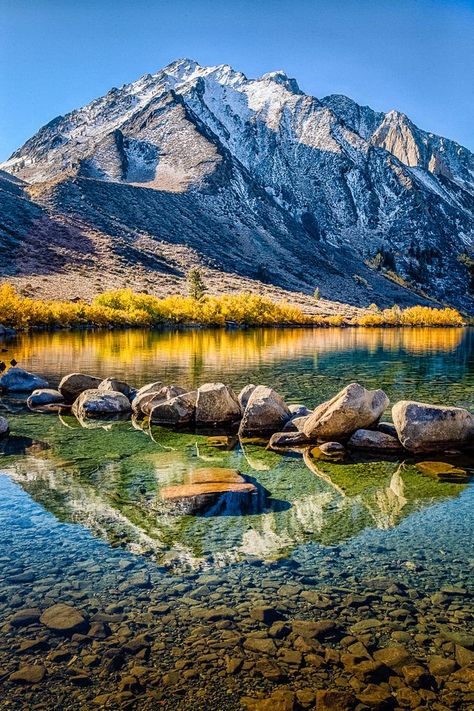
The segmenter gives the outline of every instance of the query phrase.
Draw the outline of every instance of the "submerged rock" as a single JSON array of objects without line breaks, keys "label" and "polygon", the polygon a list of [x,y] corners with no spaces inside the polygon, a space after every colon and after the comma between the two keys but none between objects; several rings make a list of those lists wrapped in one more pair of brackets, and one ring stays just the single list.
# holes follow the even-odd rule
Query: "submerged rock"
[{"label": "submerged rock", "polygon": [[295,431],[286,431],[273,434],[267,446],[271,449],[277,449],[289,447],[303,446],[309,444],[310,441],[303,432]]},{"label": "submerged rock", "polygon": [[0,437],[6,436],[9,432],[9,424],[6,418],[0,416]]},{"label": "submerged rock", "polygon": [[196,401],[197,397],[197,391],[184,393],[154,406],[150,413],[150,422],[155,424],[170,425],[180,425],[187,424],[194,422]]},{"label": "submerged rock", "polygon": [[455,407],[447,407],[406,400],[395,404],[392,410],[392,416],[400,441],[405,448],[412,452],[438,451],[453,447],[465,447],[469,445],[474,445],[474,416],[466,409]]},{"label": "submerged rock", "polygon": [[34,390],[27,400],[28,407],[33,408],[51,404],[62,403],[64,402],[64,398],[59,391],[54,389],[45,388],[43,389],[38,389]]},{"label": "submerged rock", "polygon": [[214,482],[229,483],[244,483],[245,479],[240,474],[237,470],[228,468],[214,467],[203,467],[193,470],[189,476],[189,484],[197,484]]},{"label": "submerged rock", "polygon": [[352,435],[347,444],[348,448],[358,449],[380,451],[397,451],[403,449],[401,444],[397,438],[384,432],[373,430],[359,429]]},{"label": "submerged rock", "polygon": [[100,378],[80,373],[72,373],[64,377],[59,384],[58,389],[66,402],[70,403],[74,402],[81,393],[87,390],[97,389],[102,381]]},{"label": "submerged rock", "polygon": [[241,407],[232,389],[223,383],[206,383],[198,388],[196,404],[196,424],[228,423],[235,422],[241,418]]},{"label": "submerged rock", "polygon": [[237,495],[245,500],[257,493],[257,490],[254,484],[245,482],[213,481],[193,484],[186,484],[163,488],[161,491],[161,497],[166,501],[176,506],[181,513],[192,514],[204,509],[218,501],[222,496],[230,494]]},{"label": "submerged rock", "polygon": [[10,367],[0,378],[0,390],[3,390],[7,392],[31,392],[39,388],[48,388],[48,382],[42,378],[27,371],[19,367]]},{"label": "submerged rock", "polygon": [[368,390],[356,382],[346,387],[330,400],[319,405],[307,419],[304,426],[304,433],[313,440],[329,440],[349,437],[352,433],[358,429],[368,428],[376,424],[389,403],[389,399],[382,390]]},{"label": "submerged rock", "polygon": [[291,413],[287,405],[278,393],[271,388],[264,386],[257,386],[253,391],[248,400],[242,419],[239,431],[240,436],[245,436],[260,433],[272,433],[281,431],[282,428],[291,417]]},{"label": "submerged rock", "polygon": [[75,608],[69,605],[62,603],[58,603],[45,610],[41,616],[39,621],[49,629],[57,633],[66,634],[70,634],[82,630],[86,623],[84,616]]},{"label": "submerged rock", "polygon": [[112,391],[106,392],[95,389],[87,390],[80,394],[76,401],[73,403],[72,410],[78,419],[89,417],[106,417],[121,414],[129,413],[131,410],[130,402],[126,396],[119,392]]},{"label": "submerged rock", "polygon": [[438,461],[424,461],[416,463],[416,468],[423,473],[446,481],[466,481],[469,477],[466,470],[449,463]]},{"label": "submerged rock", "polygon": [[318,446],[311,449],[310,455],[314,459],[326,461],[339,461],[345,458],[346,454],[346,449],[340,442],[324,442]]}]

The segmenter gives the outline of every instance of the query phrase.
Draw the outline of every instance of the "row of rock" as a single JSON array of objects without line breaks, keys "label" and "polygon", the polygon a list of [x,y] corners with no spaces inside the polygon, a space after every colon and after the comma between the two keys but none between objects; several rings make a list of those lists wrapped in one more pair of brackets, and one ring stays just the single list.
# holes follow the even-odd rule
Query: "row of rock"
[{"label": "row of rock", "polygon": [[79,373],[69,374],[62,379],[57,390],[48,389],[48,382],[17,367],[12,367],[0,379],[0,388],[8,392],[33,391],[27,401],[30,408],[58,405],[70,406],[77,418],[123,416],[147,417],[150,423],[167,426],[237,427],[241,437],[270,436],[270,447],[275,448],[302,446],[322,442],[343,442],[356,449],[394,451],[403,448],[413,453],[474,446],[474,417],[468,410],[457,407],[447,407],[405,400],[396,403],[392,409],[393,424],[379,422],[390,402],[383,390],[368,390],[356,382],[351,384],[312,411],[302,405],[288,405],[276,391],[267,386],[248,384],[237,396],[229,385],[222,383],[206,383],[191,391],[174,384],[165,386],[160,380],[136,390],[126,383],[112,378],[103,379]]}]

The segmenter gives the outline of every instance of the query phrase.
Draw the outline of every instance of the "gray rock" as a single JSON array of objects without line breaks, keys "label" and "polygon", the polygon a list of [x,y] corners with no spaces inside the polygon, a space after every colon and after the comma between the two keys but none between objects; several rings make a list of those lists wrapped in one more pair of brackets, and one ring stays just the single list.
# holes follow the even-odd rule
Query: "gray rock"
[{"label": "gray rock", "polygon": [[247,436],[260,433],[272,433],[281,431],[282,428],[291,417],[291,413],[287,405],[278,393],[271,388],[264,386],[257,386],[249,397],[242,419],[239,431],[240,436]]},{"label": "gray rock", "polygon": [[99,384],[98,389],[105,392],[112,391],[119,392],[125,395],[129,400],[134,398],[136,394],[136,390],[127,383],[110,377],[105,379]]},{"label": "gray rock", "polygon": [[194,422],[196,401],[197,397],[197,391],[193,391],[176,396],[169,400],[160,403],[153,408],[150,413],[150,422],[155,424],[170,425],[180,425],[187,424]]},{"label": "gray rock", "polygon": [[64,399],[60,392],[54,389],[45,388],[41,389],[34,390],[27,400],[28,407],[33,408],[50,404],[59,403],[63,403]]},{"label": "gray rock", "polygon": [[297,418],[302,418],[308,416],[313,412],[309,408],[302,404],[290,404],[288,407],[292,415],[292,419],[296,417]]},{"label": "gray rock", "polygon": [[126,396],[119,392],[112,391],[106,392],[96,389],[92,389],[82,392],[72,406],[72,411],[78,418],[95,417],[108,417],[121,414],[129,413],[131,410],[130,402]]},{"label": "gray rock", "polygon": [[317,407],[307,420],[304,426],[304,433],[313,440],[329,440],[349,437],[355,430],[368,428],[376,424],[389,403],[389,399],[382,390],[368,390],[357,383],[352,383],[339,392],[335,397]]},{"label": "gray rock", "polygon": [[392,415],[399,439],[404,447],[412,452],[439,451],[451,447],[464,447],[474,444],[474,417],[468,410],[456,407],[446,407],[411,401],[400,401],[393,406]]},{"label": "gray rock", "polygon": [[240,404],[242,412],[244,412],[247,405],[249,399],[251,395],[257,386],[253,384],[249,384],[244,386],[240,392],[238,396],[238,400]]},{"label": "gray rock", "polygon": [[196,404],[196,424],[230,423],[241,419],[241,407],[232,389],[228,386],[222,383],[206,383],[198,388]]},{"label": "gray rock", "polygon": [[6,418],[0,416],[0,437],[2,437],[8,435],[9,431],[9,424]]},{"label": "gray rock", "polygon": [[19,367],[10,367],[0,378],[0,390],[3,390],[7,392],[31,392],[38,388],[48,388],[48,382],[42,378],[27,371]]},{"label": "gray rock", "polygon": [[374,430],[359,429],[352,435],[347,444],[348,448],[381,451],[396,451],[402,449],[402,445],[397,438],[380,431]]},{"label": "gray rock", "polygon": [[132,408],[134,413],[139,414],[143,414],[141,411],[141,404],[149,400],[156,393],[163,388],[163,383],[160,381],[158,381],[153,383],[147,384],[138,390],[135,395],[132,401]]},{"label": "gray rock", "polygon": [[310,441],[303,432],[296,431],[294,432],[284,432],[286,431],[273,434],[269,441],[268,448],[271,449],[278,449],[288,447],[294,447],[308,445]]},{"label": "gray rock", "polygon": [[145,394],[142,398],[140,404],[140,410],[142,414],[148,416],[155,407],[160,404],[170,400],[180,395],[184,394],[189,391],[177,385],[173,384],[171,385],[162,387],[161,389],[153,393]]},{"label": "gray rock", "polygon": [[87,390],[97,389],[102,381],[100,378],[80,373],[73,373],[65,376],[61,381],[58,387],[58,389],[66,402],[70,403],[74,402],[81,393]]}]

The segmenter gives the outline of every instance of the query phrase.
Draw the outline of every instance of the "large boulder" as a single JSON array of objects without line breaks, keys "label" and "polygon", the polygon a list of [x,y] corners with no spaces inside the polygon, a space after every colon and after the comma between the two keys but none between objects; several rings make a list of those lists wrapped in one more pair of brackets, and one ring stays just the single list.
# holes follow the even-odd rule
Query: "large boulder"
[{"label": "large boulder", "polygon": [[0,378],[0,390],[3,390],[7,392],[15,392],[26,393],[31,392],[38,388],[48,388],[48,382],[42,378],[27,371],[19,367],[10,367]]},{"label": "large boulder", "polygon": [[451,447],[462,448],[474,444],[474,417],[468,410],[457,407],[447,407],[412,401],[400,401],[395,404],[392,410],[392,417],[401,443],[408,450],[413,452],[439,451]]},{"label": "large boulder", "polygon": [[401,450],[402,446],[398,438],[384,432],[376,430],[359,429],[352,435],[347,444],[348,448],[372,451],[394,451]]},{"label": "large boulder", "polygon": [[0,417],[0,437],[3,437],[9,434],[9,425],[7,419],[1,416]]},{"label": "large boulder", "polygon": [[134,413],[138,414],[142,414],[141,405],[149,400],[163,387],[163,383],[160,381],[155,382],[147,384],[140,388],[136,393],[132,401],[132,408]]},{"label": "large boulder", "polygon": [[27,400],[28,407],[33,408],[53,404],[63,403],[64,399],[60,392],[54,389],[44,388],[34,390]]},{"label": "large boulder", "polygon": [[271,388],[260,385],[254,389],[249,398],[242,419],[239,431],[240,436],[251,436],[255,434],[266,434],[280,432],[291,416],[291,412],[286,404],[279,394]]},{"label": "large boulder", "polygon": [[141,414],[148,416],[156,406],[162,403],[184,394],[188,391],[180,386],[176,385],[163,386],[158,392],[150,393],[142,398],[140,405],[140,410]]},{"label": "large boulder", "polygon": [[238,399],[230,387],[222,383],[206,383],[198,388],[196,404],[196,424],[203,424],[230,423],[240,420],[242,412]]},{"label": "large boulder", "polygon": [[150,412],[150,422],[155,424],[164,425],[173,425],[175,426],[194,423],[197,395],[197,391],[193,391],[176,396],[169,400],[164,401],[156,405]]},{"label": "large boulder", "polygon": [[137,391],[127,383],[110,377],[105,379],[99,384],[98,389],[105,392],[113,391],[122,393],[130,400],[134,398]]},{"label": "large boulder", "polygon": [[365,429],[376,425],[386,407],[389,403],[389,399],[382,390],[368,390],[356,382],[346,387],[330,400],[319,405],[307,419],[304,425],[303,431],[310,439],[323,441],[345,439],[358,429]]},{"label": "large boulder", "polygon": [[126,396],[119,392],[113,391],[105,392],[98,389],[91,389],[81,393],[72,406],[72,410],[78,419],[90,417],[106,418],[129,413],[131,410],[130,402]]},{"label": "large boulder", "polygon": [[73,373],[65,376],[61,381],[58,387],[59,391],[67,403],[73,403],[81,393],[87,390],[97,389],[102,381],[100,378],[80,373]]}]

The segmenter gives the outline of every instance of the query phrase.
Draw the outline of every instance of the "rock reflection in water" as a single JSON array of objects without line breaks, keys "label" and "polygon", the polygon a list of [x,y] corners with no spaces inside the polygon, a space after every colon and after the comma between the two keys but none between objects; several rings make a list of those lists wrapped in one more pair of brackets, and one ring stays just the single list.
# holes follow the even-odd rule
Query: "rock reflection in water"
[{"label": "rock reflection in water", "polygon": [[[440,481],[424,475],[411,464],[395,461],[360,460],[347,463],[317,462],[317,469],[308,467],[300,454],[280,455],[252,442],[232,448],[229,440],[156,428],[147,433],[136,431],[130,422],[107,423],[106,429],[78,429],[71,440],[71,431],[56,419],[23,415],[14,426],[52,443],[49,450],[28,452],[26,437],[25,446],[4,456],[2,468],[34,498],[62,520],[80,523],[112,544],[124,546],[135,552],[152,554],[157,560],[177,567],[188,566],[202,567],[218,560],[223,564],[250,556],[268,560],[284,555],[300,544],[313,541],[331,545],[346,540],[369,528],[388,529],[416,510],[460,493],[465,486],[461,483]],[[236,470],[256,488],[257,496],[249,508],[232,496],[209,502],[199,516],[175,515],[162,497],[161,490],[186,484],[196,469],[209,466]],[[63,416],[63,422],[69,425],[69,418]]]}]

